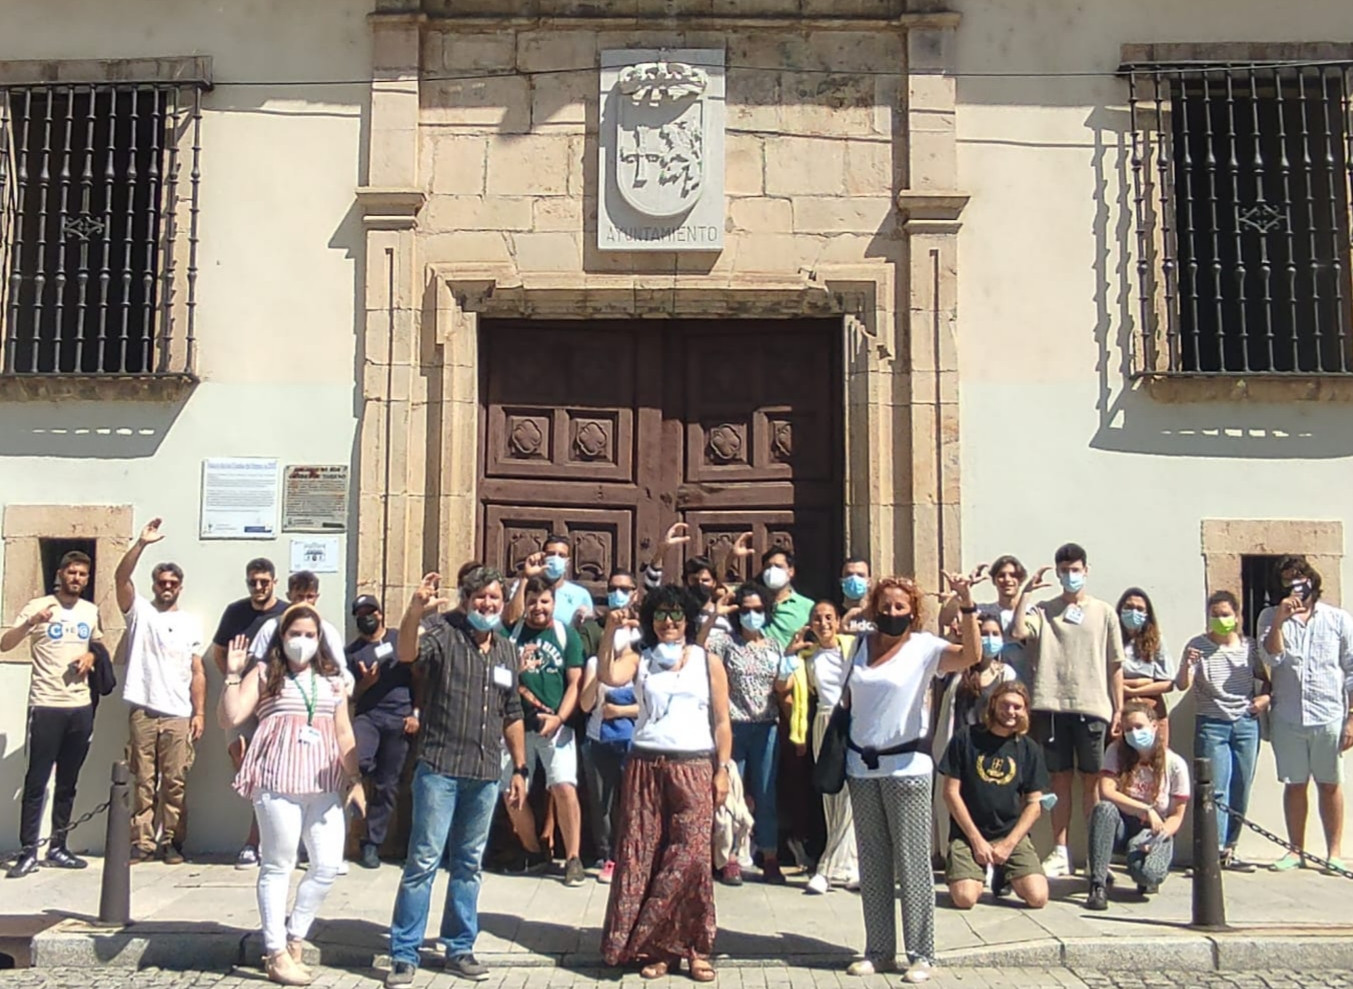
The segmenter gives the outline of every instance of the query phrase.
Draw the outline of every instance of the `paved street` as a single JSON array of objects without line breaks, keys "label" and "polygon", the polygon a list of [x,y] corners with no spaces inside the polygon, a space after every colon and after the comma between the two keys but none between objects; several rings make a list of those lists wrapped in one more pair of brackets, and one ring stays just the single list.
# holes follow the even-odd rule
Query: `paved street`
[{"label": "paved street", "polygon": [[[1051,969],[989,968],[939,969],[930,985],[950,989],[997,989],[1001,987],[1048,987],[1052,989],[1322,989],[1353,988],[1353,972],[1231,972],[1211,973],[1152,971],[1102,973]],[[87,968],[43,970],[22,970],[0,973],[0,989],[82,989],[95,984],[101,989],[261,989],[268,984],[257,971],[216,972],[102,969],[95,980]],[[853,979],[832,969],[793,967],[743,968],[723,968],[716,984],[724,989],[784,989],[801,986],[823,989],[896,989],[897,977]],[[632,974],[618,981],[594,970],[506,969],[480,985],[485,989],[595,989],[602,986],[624,989],[689,987],[694,984],[682,977],[645,982]],[[312,984],[318,989],[364,989],[378,985],[371,973],[327,970]],[[415,985],[419,987],[465,987],[472,985],[437,972],[423,971]]]}]

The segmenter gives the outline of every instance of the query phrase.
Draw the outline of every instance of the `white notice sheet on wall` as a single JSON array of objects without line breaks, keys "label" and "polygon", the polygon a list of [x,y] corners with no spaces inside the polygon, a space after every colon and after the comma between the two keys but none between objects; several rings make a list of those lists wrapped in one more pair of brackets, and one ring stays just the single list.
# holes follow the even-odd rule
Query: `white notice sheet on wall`
[{"label": "white notice sheet on wall", "polygon": [[271,539],[276,536],[279,498],[278,460],[263,458],[221,458],[203,460],[200,537],[204,539]]},{"label": "white notice sheet on wall", "polygon": [[303,539],[292,538],[290,545],[290,573],[307,570],[315,573],[339,573],[339,539],[335,537],[316,537]]},{"label": "white notice sheet on wall", "polygon": [[284,469],[282,525],[283,531],[323,532],[328,531],[342,532],[346,529],[348,497],[348,467],[344,465],[287,465]]}]

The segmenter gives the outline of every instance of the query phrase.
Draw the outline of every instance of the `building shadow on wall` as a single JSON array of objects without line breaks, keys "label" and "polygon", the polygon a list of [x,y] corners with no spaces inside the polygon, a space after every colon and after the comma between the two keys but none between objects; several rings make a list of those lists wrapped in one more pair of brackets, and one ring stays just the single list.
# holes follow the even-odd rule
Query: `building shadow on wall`
[{"label": "building shadow on wall", "polygon": [[1153,398],[1132,375],[1133,340],[1141,330],[1139,279],[1137,273],[1132,121],[1128,110],[1097,106],[1085,120],[1093,140],[1093,191],[1095,207],[1093,231],[1096,320],[1093,330],[1097,345],[1097,428],[1089,446],[1100,450],[1168,456],[1259,459],[1327,459],[1353,455],[1353,429],[1348,428],[1345,407],[1328,403],[1272,403],[1216,401],[1164,402]]},{"label": "building shadow on wall", "polygon": [[191,397],[191,392],[172,402],[87,401],[15,402],[6,404],[3,429],[0,433],[0,456],[27,456],[104,460],[148,458],[155,455]]}]

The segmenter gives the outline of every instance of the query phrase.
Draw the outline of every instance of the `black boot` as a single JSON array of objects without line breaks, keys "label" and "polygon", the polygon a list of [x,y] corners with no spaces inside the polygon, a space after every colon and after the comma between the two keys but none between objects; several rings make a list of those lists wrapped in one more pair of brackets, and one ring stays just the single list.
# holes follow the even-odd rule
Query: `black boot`
[{"label": "black boot", "polygon": [[45,862],[47,866],[65,869],[83,869],[87,867],[87,861],[77,857],[68,851],[64,846],[52,845],[46,855]]},{"label": "black boot", "polygon": [[6,873],[6,878],[20,878],[36,871],[38,867],[36,848],[25,848],[20,853],[17,859]]}]

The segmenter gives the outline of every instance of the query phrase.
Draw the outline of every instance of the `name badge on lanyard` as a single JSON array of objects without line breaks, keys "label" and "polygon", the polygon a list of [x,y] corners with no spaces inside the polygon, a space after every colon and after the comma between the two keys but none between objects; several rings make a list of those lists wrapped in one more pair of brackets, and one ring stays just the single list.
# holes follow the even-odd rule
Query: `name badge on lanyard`
[{"label": "name badge on lanyard", "polygon": [[1080,625],[1084,619],[1084,611],[1077,605],[1070,605],[1064,612],[1063,616],[1065,621],[1071,624]]},{"label": "name badge on lanyard", "polygon": [[298,729],[297,737],[299,742],[304,745],[315,744],[319,742],[321,737],[320,733],[317,729],[310,725],[305,725]]},{"label": "name badge on lanyard", "polygon": [[502,666],[494,665],[492,676],[494,685],[504,690],[512,688],[512,675],[510,670]]}]

